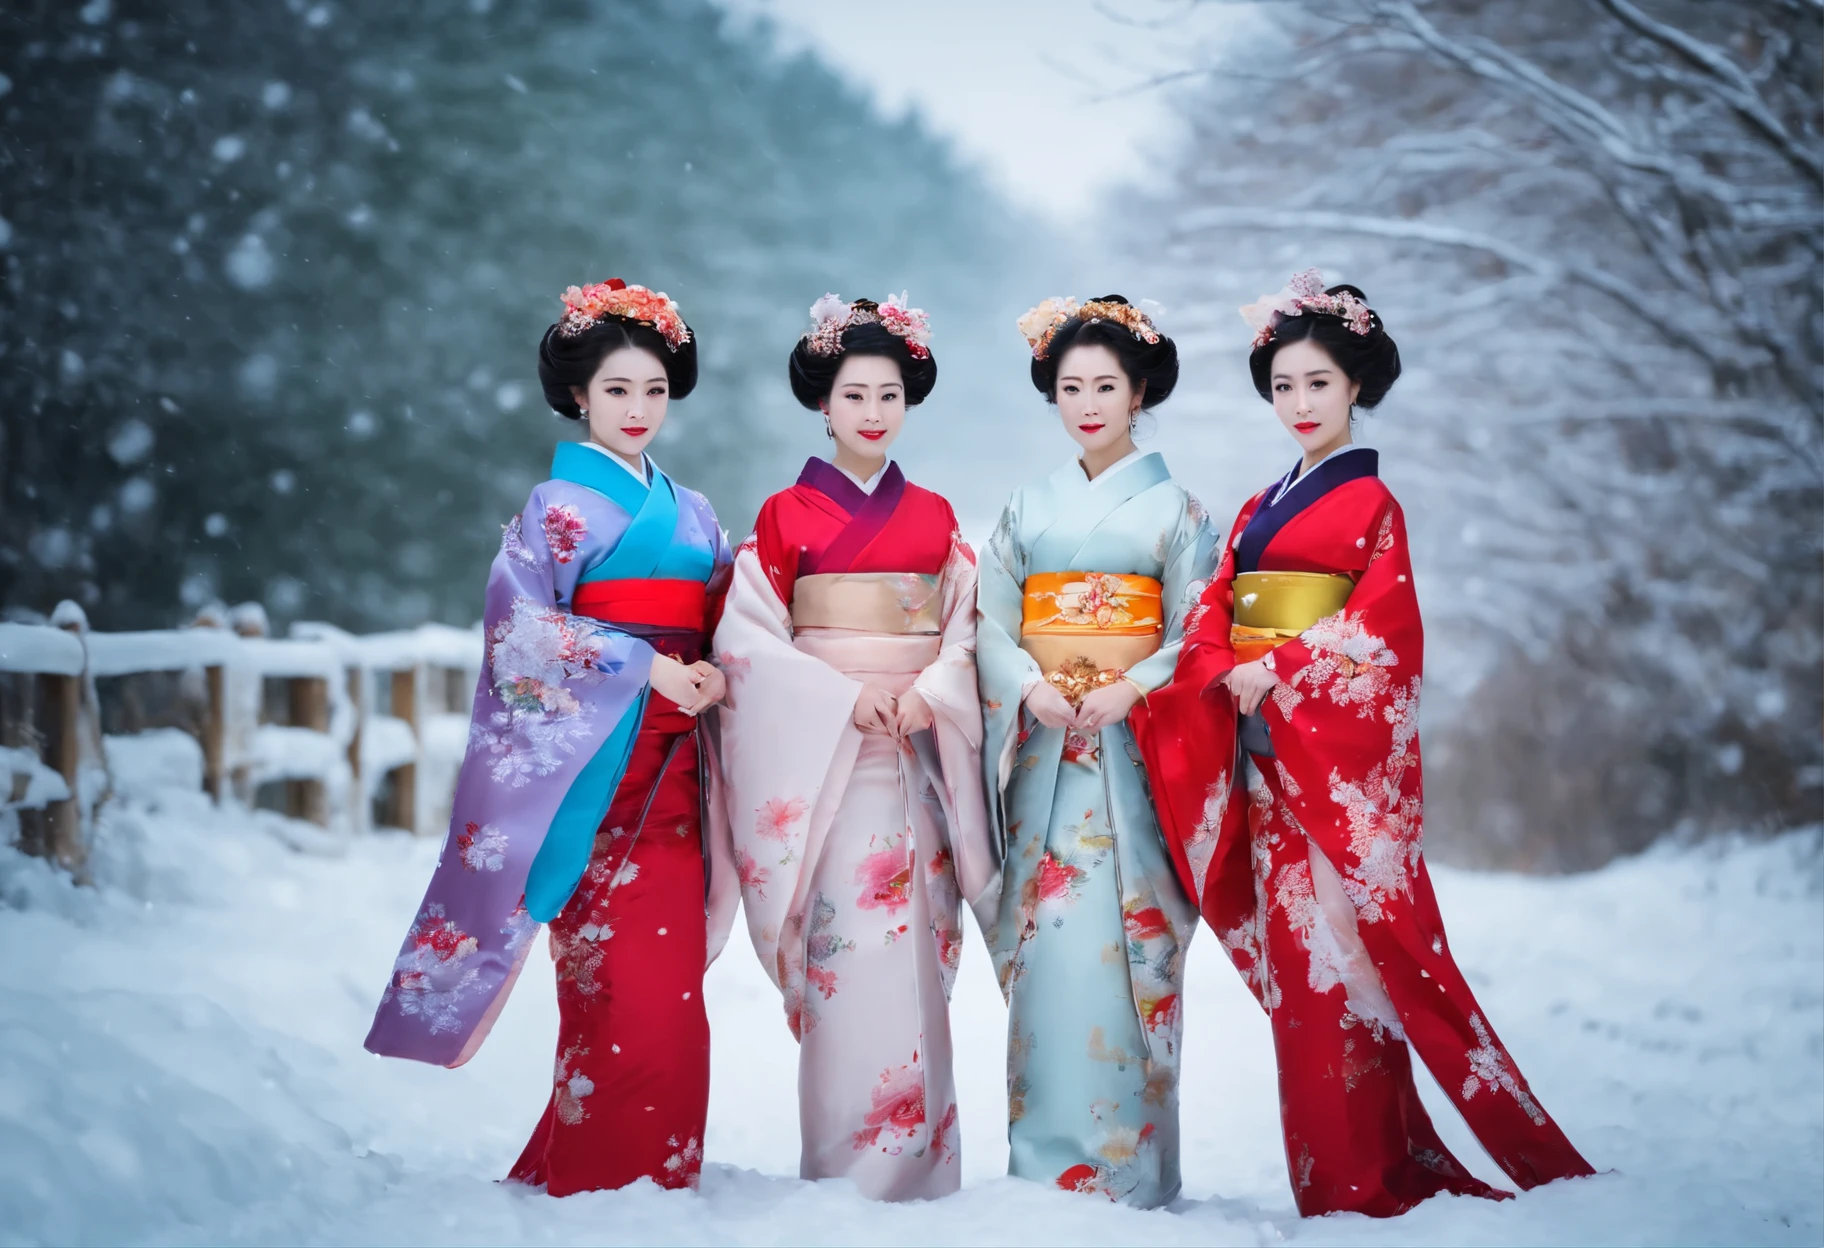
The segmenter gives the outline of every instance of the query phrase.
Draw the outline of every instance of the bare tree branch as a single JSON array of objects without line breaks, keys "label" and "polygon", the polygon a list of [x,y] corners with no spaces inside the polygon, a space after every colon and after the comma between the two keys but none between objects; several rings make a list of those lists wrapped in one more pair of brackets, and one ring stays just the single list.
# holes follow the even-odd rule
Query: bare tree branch
[{"label": "bare tree branch", "polygon": [[1563,264],[1493,236],[1445,225],[1315,210],[1291,212],[1219,207],[1194,209],[1178,219],[1179,230],[1246,229],[1363,235],[1484,253],[1555,285],[1580,285],[1615,299],[1655,328],[1669,342],[1709,359],[1720,360],[1713,341],[1696,332],[1682,317],[1662,314],[1660,310],[1643,304],[1638,286],[1603,270]]},{"label": "bare tree branch", "polygon": [[1750,78],[1725,54],[1682,31],[1653,19],[1628,0],[1593,0],[1625,24],[1660,45],[1673,50],[1708,73],[1717,91],[1746,121],[1766,135],[1798,170],[1815,178],[1824,177],[1824,166],[1816,153],[1800,145],[1766,105]]}]

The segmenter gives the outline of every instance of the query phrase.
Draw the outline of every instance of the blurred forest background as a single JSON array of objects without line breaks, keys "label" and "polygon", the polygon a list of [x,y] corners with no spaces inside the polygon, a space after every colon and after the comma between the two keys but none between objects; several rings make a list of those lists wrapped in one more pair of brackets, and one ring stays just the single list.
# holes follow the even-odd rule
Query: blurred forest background
[{"label": "blurred forest background", "polygon": [[942,432],[906,454],[913,476],[952,493],[966,525],[985,530],[1007,491],[1068,453],[1051,426],[1040,441],[1013,316],[1046,294],[1155,296],[1187,351],[1184,385],[1160,416],[1159,445],[1220,523],[1290,461],[1289,446],[1245,378],[1246,331],[1234,310],[1310,263],[1364,287],[1403,349],[1407,377],[1364,429],[1413,525],[1427,625],[1428,842],[1447,859],[1536,870],[1584,869],[1667,836],[1770,831],[1824,816],[1824,213],[1819,118],[1824,11],[1815,0],[1536,0],[1303,0],[1106,7],[1112,36],[1142,20],[1169,37],[1190,10],[1221,9],[1225,34],[1158,75],[1110,73],[1095,90],[1160,92],[1183,127],[1144,182],[1085,205],[1077,232],[1029,219],[915,116],[888,121],[850,81],[704,1],[236,5],[13,3],[0,18],[0,606],[20,618],[74,597],[101,628],[168,627],[211,600],[260,599],[278,621],[316,617],[357,629],[472,620],[498,533],[567,431],[539,402],[533,347],[567,283],[619,274],[675,295],[703,341],[705,381],[668,424],[660,459],[711,497],[737,534],[819,440],[783,385],[784,358],[814,297],[905,289],[934,315],[941,384],[920,417]]}]

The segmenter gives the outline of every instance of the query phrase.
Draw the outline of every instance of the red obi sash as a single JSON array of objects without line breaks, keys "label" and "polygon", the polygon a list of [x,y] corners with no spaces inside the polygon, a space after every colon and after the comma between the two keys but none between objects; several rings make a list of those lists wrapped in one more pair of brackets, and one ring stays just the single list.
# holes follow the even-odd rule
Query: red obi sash
[{"label": "red obi sash", "polygon": [[[703,658],[708,623],[709,601],[705,582],[682,579],[605,579],[579,584],[572,595],[572,612],[609,623],[646,639],[659,651],[687,665]],[[693,731],[697,721],[678,710],[676,704],[656,692],[649,698],[640,731],[674,735]]]},{"label": "red obi sash", "polygon": [[701,633],[706,629],[708,613],[707,587],[703,581],[680,579],[605,579],[578,584],[573,594],[572,608],[575,613],[611,623]]}]

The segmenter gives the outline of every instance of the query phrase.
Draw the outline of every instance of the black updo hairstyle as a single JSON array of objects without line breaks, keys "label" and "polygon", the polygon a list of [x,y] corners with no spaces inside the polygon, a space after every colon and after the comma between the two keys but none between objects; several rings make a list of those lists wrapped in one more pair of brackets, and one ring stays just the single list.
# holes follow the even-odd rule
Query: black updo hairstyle
[{"label": "black updo hairstyle", "polygon": [[[1249,362],[1252,379],[1262,399],[1272,400],[1271,377],[1273,359],[1282,345],[1308,339],[1321,347],[1350,380],[1360,385],[1355,405],[1372,409],[1383,400],[1402,372],[1398,348],[1386,331],[1379,315],[1370,311],[1370,331],[1364,335],[1353,332],[1339,315],[1306,310],[1297,316],[1281,317],[1268,341],[1252,351]],[[1347,293],[1367,305],[1365,294],[1355,286],[1345,284],[1327,288],[1326,295]]]},{"label": "black updo hairstyle", "polygon": [[[1131,385],[1138,389],[1143,385],[1141,408],[1150,409],[1165,401],[1174,389],[1180,371],[1176,343],[1162,333],[1154,344],[1143,340],[1118,321],[1074,317],[1058,328],[1047,346],[1045,358],[1034,358],[1031,364],[1032,383],[1050,402],[1055,403],[1058,367],[1065,354],[1074,346],[1103,345],[1115,354]],[[1104,295],[1091,302],[1126,305],[1129,301],[1119,294]]]},{"label": "black updo hairstyle", "polygon": [[794,396],[807,409],[820,410],[822,402],[828,399],[844,359],[852,355],[873,355],[893,360],[899,366],[907,407],[919,405],[931,392],[937,379],[937,366],[933,355],[920,359],[913,356],[905,339],[876,322],[865,322],[844,328],[840,338],[840,351],[833,355],[823,355],[810,351],[808,336],[799,340],[789,357],[789,379]]},{"label": "black updo hairstyle", "polygon": [[643,323],[609,315],[573,336],[560,333],[561,321],[547,329],[539,347],[538,373],[546,401],[554,412],[571,420],[584,418],[571,388],[586,389],[607,355],[624,347],[639,347],[656,357],[664,365],[671,399],[683,399],[693,390],[698,378],[696,337],[694,333],[674,351],[657,329]]}]

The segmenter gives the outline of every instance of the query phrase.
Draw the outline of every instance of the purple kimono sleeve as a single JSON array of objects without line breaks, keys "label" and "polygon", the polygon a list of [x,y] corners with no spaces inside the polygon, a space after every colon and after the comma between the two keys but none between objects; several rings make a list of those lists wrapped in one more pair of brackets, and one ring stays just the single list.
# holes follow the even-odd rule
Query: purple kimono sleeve
[{"label": "purple kimono sleeve", "polygon": [[566,610],[578,576],[617,542],[629,519],[619,507],[589,490],[553,480],[535,488],[524,512],[508,525],[489,578],[484,619],[486,652],[448,830],[439,863],[398,955],[364,1047],[375,1053],[452,1067],[467,1061],[481,1044],[513,986],[538,925],[525,910],[524,897],[529,870],[555,813],[577,775],[629,711],[648,680],[653,652],[648,644]]}]

